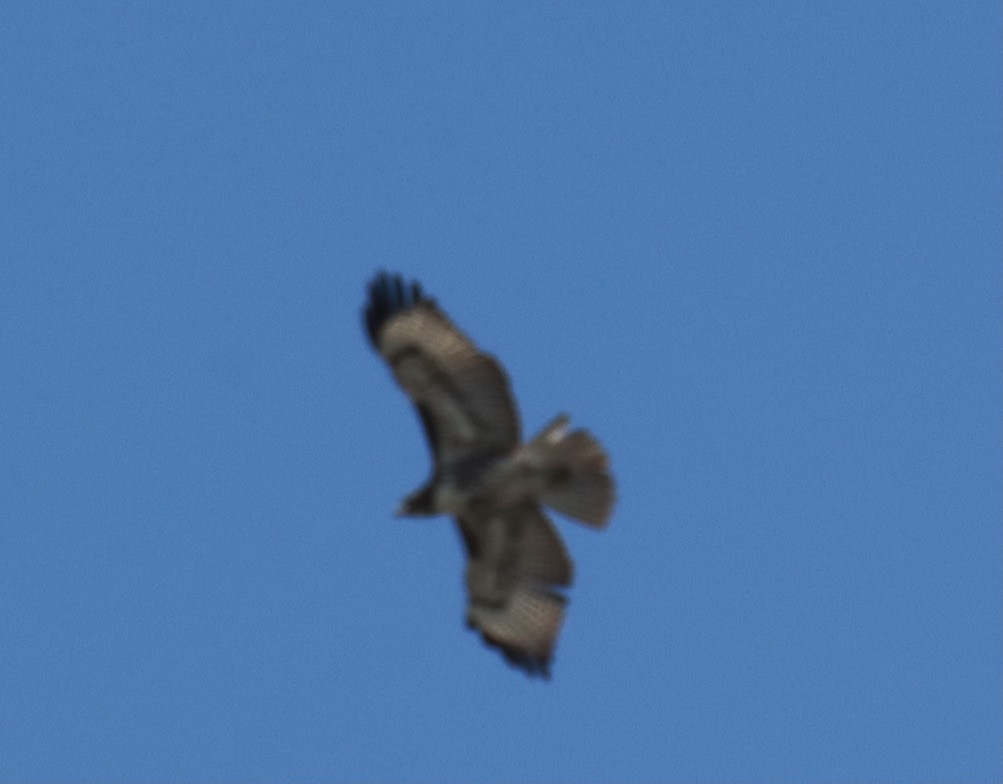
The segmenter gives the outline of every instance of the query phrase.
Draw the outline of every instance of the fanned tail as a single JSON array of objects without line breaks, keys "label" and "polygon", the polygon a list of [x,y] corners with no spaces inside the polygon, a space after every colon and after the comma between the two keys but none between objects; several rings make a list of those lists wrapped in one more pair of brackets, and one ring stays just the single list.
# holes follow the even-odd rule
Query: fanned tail
[{"label": "fanned tail", "polygon": [[523,457],[541,483],[540,500],[546,505],[565,515],[591,526],[601,529],[608,523],[615,500],[615,483],[609,471],[608,457],[599,442],[585,430],[568,431],[569,417],[560,415],[523,448]]}]

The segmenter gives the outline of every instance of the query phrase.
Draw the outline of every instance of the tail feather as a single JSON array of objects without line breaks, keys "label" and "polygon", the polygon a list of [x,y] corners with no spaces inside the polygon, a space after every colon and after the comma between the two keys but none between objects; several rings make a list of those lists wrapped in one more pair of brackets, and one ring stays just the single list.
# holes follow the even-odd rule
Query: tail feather
[{"label": "tail feather", "polygon": [[608,457],[599,442],[585,430],[568,431],[569,418],[562,414],[525,446],[526,457],[541,482],[540,498],[543,503],[559,512],[589,525],[601,528],[608,523],[615,499],[615,484],[610,474]]}]

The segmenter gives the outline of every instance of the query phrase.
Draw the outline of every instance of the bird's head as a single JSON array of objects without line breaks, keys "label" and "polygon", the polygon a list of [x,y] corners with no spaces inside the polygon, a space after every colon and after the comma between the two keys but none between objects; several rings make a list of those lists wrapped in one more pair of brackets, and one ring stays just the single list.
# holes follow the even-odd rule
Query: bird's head
[{"label": "bird's head", "polygon": [[403,499],[395,511],[396,517],[426,517],[438,514],[434,502],[434,486],[430,483],[407,496]]}]

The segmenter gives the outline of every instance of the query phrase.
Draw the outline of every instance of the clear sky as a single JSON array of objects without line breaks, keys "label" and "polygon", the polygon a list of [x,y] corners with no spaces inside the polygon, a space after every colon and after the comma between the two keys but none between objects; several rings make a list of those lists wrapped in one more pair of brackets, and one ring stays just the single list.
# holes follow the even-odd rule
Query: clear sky
[{"label": "clear sky", "polygon": [[[5,3],[0,23],[0,781],[339,781],[990,782],[1001,778],[1001,27],[997,2],[705,2],[639,3]],[[565,410],[607,445],[620,489],[614,520],[601,534],[559,520],[578,569],[550,683],[526,679],[463,627],[462,547],[450,520],[396,521],[393,507],[427,476],[429,458],[417,418],[364,338],[360,318],[366,282],[381,267],[418,279],[462,328],[508,367],[528,432]]]}]

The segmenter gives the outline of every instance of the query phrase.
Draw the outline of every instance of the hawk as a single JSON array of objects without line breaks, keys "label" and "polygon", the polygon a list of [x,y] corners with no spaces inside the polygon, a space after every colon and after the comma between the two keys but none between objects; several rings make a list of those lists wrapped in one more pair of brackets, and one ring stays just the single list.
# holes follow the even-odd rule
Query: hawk
[{"label": "hawk", "polygon": [[569,430],[569,417],[561,414],[526,444],[521,442],[519,414],[505,373],[495,358],[479,350],[448,318],[417,282],[406,283],[399,275],[379,274],[371,281],[364,319],[368,336],[418,410],[435,463],[429,481],[405,498],[396,512],[398,516],[421,517],[443,514],[455,517],[466,550],[467,626],[476,630],[513,665],[532,675],[548,677],[555,644],[563,621],[565,600],[560,590],[571,585],[573,567],[562,540],[541,507],[546,506],[598,530],[608,523],[616,494],[604,449],[586,430]]}]

